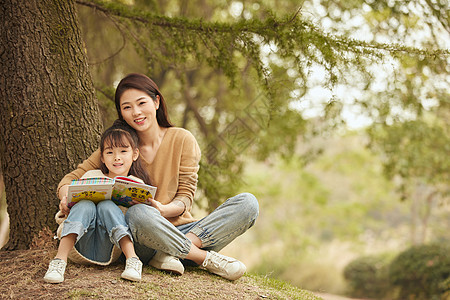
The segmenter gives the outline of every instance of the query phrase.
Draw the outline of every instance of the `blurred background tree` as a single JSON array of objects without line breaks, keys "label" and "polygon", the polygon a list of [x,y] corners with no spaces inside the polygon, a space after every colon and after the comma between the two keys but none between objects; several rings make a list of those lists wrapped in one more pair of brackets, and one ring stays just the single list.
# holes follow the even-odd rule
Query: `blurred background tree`
[{"label": "blurred background tree", "polygon": [[[379,70],[374,65],[380,61],[391,65],[398,77],[405,73],[401,63],[406,60],[424,66],[442,66],[448,58],[448,51],[439,39],[448,27],[444,4],[416,3],[408,6],[381,1],[353,1],[349,4],[342,4],[338,1],[323,1],[319,4],[313,1],[235,1],[231,2],[205,1],[78,1],[82,27],[95,83],[103,112],[103,121],[109,125],[115,117],[112,103],[114,84],[128,72],[142,72],[148,74],[159,84],[170,103],[172,117],[176,124],[194,131],[203,147],[200,189],[209,211],[239,189],[244,155],[265,159],[272,154],[288,157],[292,155],[299,136],[313,135],[343,125],[342,115],[350,107],[357,108],[374,122],[391,116],[392,107],[404,112],[410,106],[420,107],[422,100],[409,97],[407,102],[401,94],[406,80],[396,80],[390,83],[392,91],[383,90],[384,97],[403,99],[387,102],[365,96],[360,99],[343,98],[338,90],[343,87],[364,92],[368,96],[374,85],[379,83],[375,76]],[[321,119],[307,129],[305,109],[297,109],[303,105],[324,112]],[[420,41],[429,47],[424,48],[415,40],[406,44],[407,39],[427,29],[431,31],[430,38]],[[429,69],[433,73],[422,81],[435,82],[435,77],[446,72],[445,67]],[[311,92],[319,86],[329,90],[331,97],[326,97],[327,92],[311,97]],[[311,78],[313,73],[319,73],[318,81]]]}]

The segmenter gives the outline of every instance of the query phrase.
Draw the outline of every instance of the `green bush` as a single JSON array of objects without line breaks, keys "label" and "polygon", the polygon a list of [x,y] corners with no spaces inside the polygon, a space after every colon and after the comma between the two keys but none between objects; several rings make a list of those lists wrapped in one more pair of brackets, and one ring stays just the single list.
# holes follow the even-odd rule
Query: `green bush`
[{"label": "green bush", "polygon": [[439,284],[439,287],[443,292],[441,296],[441,299],[444,300],[450,300],[450,277],[447,278],[447,279]]},{"label": "green bush", "polygon": [[377,256],[366,256],[358,258],[350,262],[344,269],[344,277],[347,281],[349,285],[349,292],[351,296],[365,298],[383,298],[387,293],[389,289],[388,270],[390,258],[386,255],[379,255]]},{"label": "green bush", "polygon": [[426,245],[414,246],[399,254],[392,262],[389,268],[389,276],[391,283],[399,289],[398,294],[398,299],[442,299],[448,290],[448,279],[450,275],[450,249],[449,245],[439,244]]}]

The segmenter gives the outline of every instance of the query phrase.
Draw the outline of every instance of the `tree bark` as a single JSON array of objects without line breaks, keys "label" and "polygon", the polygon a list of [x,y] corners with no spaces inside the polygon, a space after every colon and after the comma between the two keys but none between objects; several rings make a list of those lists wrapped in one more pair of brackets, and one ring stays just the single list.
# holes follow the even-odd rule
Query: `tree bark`
[{"label": "tree bark", "polygon": [[59,200],[56,196],[56,187],[61,178],[96,149],[101,128],[97,103],[78,24],[74,2],[66,0],[5,0],[0,7],[0,89],[0,152],[10,224],[10,239],[4,250],[27,249],[38,232],[45,227],[56,228],[54,216],[58,208]]}]

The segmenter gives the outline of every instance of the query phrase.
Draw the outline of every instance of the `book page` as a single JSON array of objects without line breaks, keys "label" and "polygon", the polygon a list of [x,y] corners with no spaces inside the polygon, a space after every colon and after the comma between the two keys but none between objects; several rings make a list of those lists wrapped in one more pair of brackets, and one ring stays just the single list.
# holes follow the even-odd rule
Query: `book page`
[{"label": "book page", "polygon": [[155,187],[141,183],[137,183],[133,181],[123,180],[116,178],[112,193],[112,199],[116,204],[124,206],[129,207],[135,204],[141,203],[146,204],[150,204],[149,199],[153,199],[156,193],[156,187]]},{"label": "book page", "polygon": [[89,200],[97,203],[106,199],[111,199],[112,187],[114,180],[107,178],[87,178],[85,179],[80,179],[72,181],[68,188],[68,207],[70,208],[74,205],[81,200]]}]

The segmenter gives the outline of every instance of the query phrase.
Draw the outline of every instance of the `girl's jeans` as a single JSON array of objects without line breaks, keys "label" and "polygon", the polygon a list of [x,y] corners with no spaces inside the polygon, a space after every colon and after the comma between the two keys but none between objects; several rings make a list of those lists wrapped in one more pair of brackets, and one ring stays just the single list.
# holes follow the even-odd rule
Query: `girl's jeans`
[{"label": "girl's jeans", "polygon": [[82,200],[72,207],[62,229],[61,238],[72,233],[78,234],[75,246],[78,251],[84,256],[94,261],[103,262],[109,261],[113,245],[115,245],[120,248],[119,244],[119,240],[126,236],[133,240],[128,226],[125,220],[125,216],[119,207],[110,200],[101,201],[96,206],[92,201]]},{"label": "girl's jeans", "polygon": [[158,250],[179,258],[184,259],[190,250],[191,242],[185,235],[190,232],[196,235],[202,241],[202,249],[209,250],[219,251],[247,230],[254,224],[259,213],[259,207],[257,199],[251,194],[247,193],[243,193],[229,199],[216,209],[209,215],[198,221],[182,225],[176,227],[161,215],[158,210],[153,207],[143,204],[138,204],[129,208],[126,214],[126,220],[130,227],[135,243],[135,250],[141,261],[145,264],[149,261]]}]

